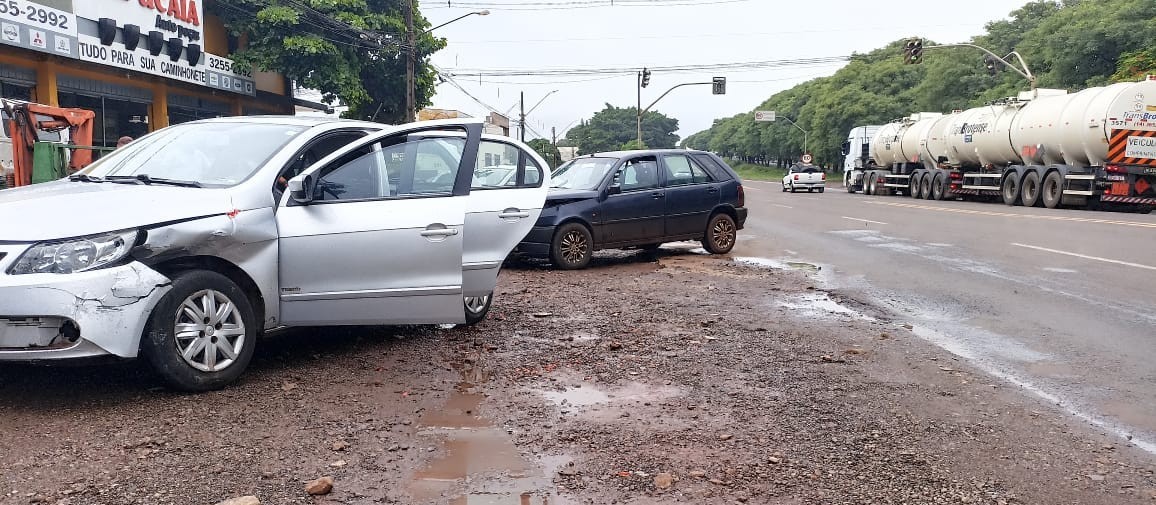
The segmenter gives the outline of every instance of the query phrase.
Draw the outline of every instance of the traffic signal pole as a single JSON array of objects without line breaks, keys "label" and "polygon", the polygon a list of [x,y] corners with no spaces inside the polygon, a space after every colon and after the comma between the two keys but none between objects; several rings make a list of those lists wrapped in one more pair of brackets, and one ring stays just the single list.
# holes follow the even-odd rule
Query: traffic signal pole
[{"label": "traffic signal pole", "polygon": [[[918,41],[919,50],[926,49],[950,48],[955,47],[965,47],[977,49],[983,52],[992,59],[991,63],[997,62],[1012,70],[1029,81],[1032,91],[1035,91],[1037,87],[1037,80],[1020,53],[1013,51],[1002,58],[995,53],[979,45],[963,43],[922,46],[922,39],[911,39],[905,49],[905,63],[918,63],[922,60],[921,55],[913,55],[911,51],[915,42]],[[1022,69],[1007,61],[1010,56],[1015,56]]]},{"label": "traffic signal pole", "polygon": [[642,146],[642,135],[641,122],[643,114],[641,108],[642,73],[643,72],[638,72],[637,77],[637,95],[636,118],[637,144],[640,149]]}]

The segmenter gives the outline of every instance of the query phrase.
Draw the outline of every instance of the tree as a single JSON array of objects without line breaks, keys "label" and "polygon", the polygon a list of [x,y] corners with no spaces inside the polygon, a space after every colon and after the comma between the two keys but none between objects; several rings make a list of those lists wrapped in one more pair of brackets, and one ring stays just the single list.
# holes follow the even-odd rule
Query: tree
[{"label": "tree", "polygon": [[[232,34],[248,41],[232,56],[240,72],[252,69],[278,72],[303,87],[319,90],[326,104],[339,100],[348,107],[347,117],[393,123],[404,121],[406,50],[404,45],[406,0],[298,0],[292,3],[261,0],[229,0],[206,3],[206,9],[221,17]],[[415,95],[417,109],[429,105],[434,92],[436,73],[428,62],[428,56],[445,47],[445,40],[423,33],[416,38]],[[415,30],[421,32],[431,26],[412,1]]]},{"label": "tree", "polygon": [[[827,166],[841,162],[840,145],[851,127],[889,122],[917,112],[945,112],[979,106],[1027,90],[1028,84],[1020,74],[1005,70],[992,77],[983,66],[983,54],[973,48],[938,48],[927,51],[922,65],[904,65],[901,60],[903,40],[869,52],[853,55],[849,63],[830,77],[817,78],[771,96],[754,110],[773,110],[792,119],[809,133],[809,147],[819,164]],[[1077,90],[1112,82],[1137,80],[1156,70],[1156,50],[1150,41],[1156,40],[1156,2],[1149,0],[1036,0],[1011,13],[1009,19],[988,23],[987,32],[972,41],[1001,55],[1015,50],[1022,54],[1037,77],[1039,87]],[[751,113],[716,120],[710,129],[689,136],[683,145],[699,149],[706,149],[747,162],[782,165],[802,154],[802,134],[786,123],[754,123]]]},{"label": "tree", "polygon": [[560,164],[561,157],[557,148],[548,140],[544,138],[537,138],[528,141],[527,144],[531,147],[544,159],[551,165],[547,168],[554,169]]},{"label": "tree", "polygon": [[[588,120],[570,130],[567,135],[568,139],[578,144],[580,154],[588,154],[623,149],[626,144],[637,140],[637,107],[617,108],[607,103],[604,109],[596,113]],[[678,121],[655,111],[648,111],[643,115],[642,122],[643,145],[653,148],[674,148],[680,139],[674,132],[678,130]]]}]

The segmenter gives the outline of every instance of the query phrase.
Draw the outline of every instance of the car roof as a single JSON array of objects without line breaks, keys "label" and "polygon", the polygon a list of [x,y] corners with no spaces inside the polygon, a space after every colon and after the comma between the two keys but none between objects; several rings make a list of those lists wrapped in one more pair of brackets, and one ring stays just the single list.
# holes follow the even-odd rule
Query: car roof
[{"label": "car roof", "polygon": [[357,120],[340,118],[317,116],[264,115],[255,115],[251,116],[232,116],[197,120],[196,123],[251,123],[289,125],[311,127],[322,125],[338,123],[347,124],[351,126],[371,126],[377,128],[385,128],[391,126],[386,124]]},{"label": "car roof", "polygon": [[611,151],[597,153],[581,156],[580,158],[594,157],[619,158],[638,155],[656,154],[680,154],[705,153],[705,151],[686,149],[649,149],[645,150],[633,150]]}]

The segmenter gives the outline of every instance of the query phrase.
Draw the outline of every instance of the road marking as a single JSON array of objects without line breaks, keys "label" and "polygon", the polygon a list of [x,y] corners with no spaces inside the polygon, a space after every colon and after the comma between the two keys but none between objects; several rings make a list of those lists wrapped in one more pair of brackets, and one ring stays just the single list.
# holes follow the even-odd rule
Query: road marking
[{"label": "road marking", "polygon": [[759,192],[763,191],[763,189],[751,187],[746,187],[745,190],[753,191],[757,191]]},{"label": "road marking", "polygon": [[1011,217],[1046,220],[1118,225],[1148,228],[1156,228],[1156,223],[1087,218],[1046,215],[1019,214],[943,207],[889,202],[868,201],[864,203],[872,205],[881,205],[904,208],[910,208],[967,214],[1003,217]]},{"label": "road marking", "polygon": [[1152,266],[1111,259],[1093,256],[1036,246],[1017,243],[1012,243],[1012,245],[1025,248],[1080,258],[1128,266],[1144,269],[1156,271],[1156,266]]},{"label": "road marking", "polygon": [[783,208],[792,209],[793,209],[793,207],[785,205],[772,203],[770,205]]},{"label": "road marking", "polygon": [[888,223],[864,219],[845,216],[840,216],[844,219],[863,222],[868,223],[883,225],[887,225]]}]

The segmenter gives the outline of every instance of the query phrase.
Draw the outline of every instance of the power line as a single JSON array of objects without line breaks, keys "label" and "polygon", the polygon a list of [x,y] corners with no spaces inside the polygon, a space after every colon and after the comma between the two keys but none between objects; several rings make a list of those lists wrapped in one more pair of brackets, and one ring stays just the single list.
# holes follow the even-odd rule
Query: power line
[{"label": "power line", "polygon": [[[686,65],[660,66],[649,66],[650,71],[660,72],[727,71],[743,71],[777,68],[819,66],[846,62],[850,60],[850,56],[833,56],[796,59]],[[634,74],[638,67],[616,67],[598,68],[588,67],[586,68],[553,68],[531,69],[524,68],[488,69],[459,69],[447,70],[446,73],[458,77],[501,77],[524,76],[585,76]]]},{"label": "power line", "polygon": [[438,5],[431,5],[423,8],[430,9],[464,8],[473,9],[485,8],[492,10],[529,11],[579,9],[617,7],[668,7],[714,5],[748,2],[753,0],[577,0],[578,1],[505,3],[495,2],[475,2],[471,1],[457,2],[449,1],[446,6]]}]

